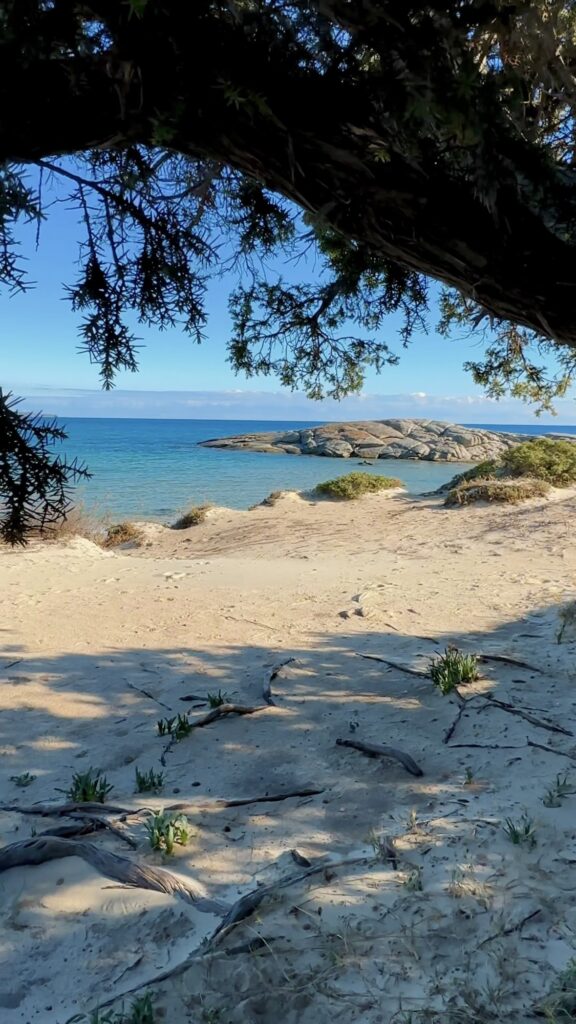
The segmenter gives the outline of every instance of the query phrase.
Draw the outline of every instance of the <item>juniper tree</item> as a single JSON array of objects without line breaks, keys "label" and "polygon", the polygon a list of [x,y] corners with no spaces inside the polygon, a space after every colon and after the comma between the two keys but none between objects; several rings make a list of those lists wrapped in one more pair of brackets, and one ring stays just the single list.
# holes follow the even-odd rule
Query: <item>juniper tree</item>
[{"label": "juniper tree", "polygon": [[[99,365],[104,387],[111,387],[118,369],[137,369],[137,348],[130,322],[183,330],[196,342],[205,337],[205,285],[211,275],[235,270],[238,283],[230,297],[232,366],[248,374],[270,374],[313,397],[343,395],[360,388],[366,367],[381,368],[399,358],[385,331],[388,313],[401,314],[400,348],[428,324],[428,282],[443,284],[440,331],[485,331],[484,354],[467,368],[490,395],[514,394],[546,407],[570,385],[576,362],[576,6],[571,2],[350,0],[0,0],[0,279],[8,290],[23,290],[28,283],[14,243],[19,221],[38,221],[50,214],[45,196],[55,180],[78,210],[84,227],[77,278],[68,283],[67,294],[87,356]],[[61,462],[50,450],[59,428],[23,414],[8,395],[0,395],[0,483],[3,536],[20,541],[34,524],[51,521],[66,509],[67,487],[84,469]],[[270,256],[314,252],[320,269],[315,283],[297,283],[265,274]],[[550,352],[559,370],[554,377],[545,368]]]}]

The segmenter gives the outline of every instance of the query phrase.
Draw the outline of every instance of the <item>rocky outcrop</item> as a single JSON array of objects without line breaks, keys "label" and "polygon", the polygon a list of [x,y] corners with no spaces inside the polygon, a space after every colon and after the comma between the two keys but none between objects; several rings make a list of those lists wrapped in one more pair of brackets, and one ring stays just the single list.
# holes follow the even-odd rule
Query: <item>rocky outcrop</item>
[{"label": "rocky outcrop", "polygon": [[239,435],[200,442],[203,446],[261,452],[312,455],[345,458],[355,457],[368,460],[383,459],[415,459],[446,462],[477,462],[497,457],[513,445],[531,439],[527,435],[464,427],[426,419],[387,419],[378,421],[334,423],[297,430]]}]

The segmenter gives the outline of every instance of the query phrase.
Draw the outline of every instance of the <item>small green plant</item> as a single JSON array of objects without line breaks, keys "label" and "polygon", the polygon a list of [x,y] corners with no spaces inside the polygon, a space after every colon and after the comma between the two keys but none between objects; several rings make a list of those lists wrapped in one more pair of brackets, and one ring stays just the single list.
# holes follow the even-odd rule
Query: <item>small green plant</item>
[{"label": "small green plant", "polygon": [[194,506],[189,509],[173,523],[171,528],[177,530],[181,530],[189,528],[193,526],[199,525],[205,521],[208,513],[212,507],[209,503],[197,506]]},{"label": "small green plant", "polygon": [[74,773],[71,784],[67,790],[58,790],[65,793],[70,801],[76,803],[91,802],[104,803],[113,786],[107,782],[106,777],[98,770],[90,768],[86,771]]},{"label": "small green plant", "polygon": [[478,660],[475,655],[462,653],[457,648],[448,646],[445,650],[444,654],[432,659],[430,669],[430,676],[434,684],[444,696],[449,694],[459,686],[471,683],[480,676],[477,668]]},{"label": "small green plant", "polygon": [[315,489],[320,495],[339,500],[353,500],[369,493],[373,493],[403,486],[401,480],[356,471],[335,479],[318,484]]},{"label": "small green plant", "polygon": [[156,1024],[158,1019],[153,1007],[152,997],[149,993],[135,998],[128,1010],[96,1010],[89,1014],[79,1014],[68,1020],[67,1024],[79,1024],[86,1021],[90,1024]]},{"label": "small green plant", "polygon": [[146,772],[141,772],[136,766],[135,771],[135,776],[136,792],[140,793],[145,792],[158,792],[163,786],[164,780],[164,776],[162,772],[156,772],[151,769]]},{"label": "small green plant", "polygon": [[231,702],[231,698],[229,694],[220,690],[216,693],[207,693],[207,701],[210,708],[214,709]]},{"label": "small green plant", "polygon": [[191,837],[187,819],[184,815],[166,813],[159,811],[151,814],[146,824],[150,845],[154,850],[161,850],[168,855],[173,855],[175,845],[186,845]]},{"label": "small green plant", "polygon": [[143,538],[142,532],[135,525],[130,522],[121,522],[121,523],[110,526],[103,541],[103,547],[108,548],[131,542],[131,543],[140,544]]},{"label": "small green plant", "polygon": [[548,1024],[574,1024],[576,1020],[576,959],[572,958],[567,964],[563,971],[558,975],[551,991],[543,1003],[535,1009],[539,1017],[543,1017]]},{"label": "small green plant", "polygon": [[31,785],[37,779],[37,775],[33,775],[28,772],[26,772],[19,775],[10,776],[10,781],[14,783],[17,787],[25,788]]},{"label": "small green plant", "polygon": [[504,823],[503,830],[510,842],[516,845],[525,845],[532,849],[536,844],[536,830],[533,820],[524,813],[519,820],[515,822],[512,818],[506,818]]},{"label": "small green plant", "polygon": [[464,785],[469,786],[473,785],[474,781],[474,774],[471,768],[467,767],[465,771],[465,776]]},{"label": "small green plant", "polygon": [[177,716],[161,719],[157,721],[157,727],[158,735],[162,736],[169,735],[178,741],[190,734],[194,727],[190,722],[186,714],[179,713]]},{"label": "small green plant", "polygon": [[546,791],[542,801],[545,807],[553,808],[561,806],[563,799],[570,795],[576,793],[573,783],[570,781],[567,772],[563,776],[559,773],[556,777],[554,784]]},{"label": "small green plant", "polygon": [[422,870],[421,866],[417,866],[406,876],[402,882],[402,885],[409,891],[423,891]]}]

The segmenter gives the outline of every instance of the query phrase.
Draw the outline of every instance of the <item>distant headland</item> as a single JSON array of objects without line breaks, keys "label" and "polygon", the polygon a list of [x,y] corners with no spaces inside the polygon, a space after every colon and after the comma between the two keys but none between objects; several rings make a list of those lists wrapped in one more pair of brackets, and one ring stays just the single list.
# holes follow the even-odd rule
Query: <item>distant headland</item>
[{"label": "distant headland", "polygon": [[324,456],[346,458],[354,457],[367,460],[386,459],[412,459],[445,462],[478,462],[496,457],[517,444],[531,439],[526,434],[512,433],[466,427],[428,419],[401,419],[395,418],[375,421],[332,423],[301,429],[244,434],[202,441],[203,446],[265,453]]}]

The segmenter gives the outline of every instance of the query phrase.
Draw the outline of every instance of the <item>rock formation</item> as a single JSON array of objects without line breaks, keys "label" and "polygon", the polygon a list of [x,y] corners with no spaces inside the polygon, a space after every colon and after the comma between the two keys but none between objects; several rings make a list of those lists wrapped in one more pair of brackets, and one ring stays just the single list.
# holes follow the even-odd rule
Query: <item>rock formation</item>
[{"label": "rock formation", "polygon": [[203,441],[204,446],[248,451],[367,459],[415,459],[448,462],[478,462],[496,457],[515,444],[531,439],[528,435],[493,431],[486,429],[464,427],[426,419],[387,419],[378,421],[331,423],[303,429],[239,435]]}]

